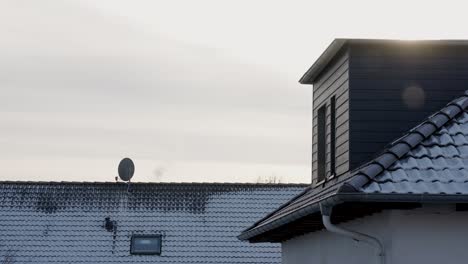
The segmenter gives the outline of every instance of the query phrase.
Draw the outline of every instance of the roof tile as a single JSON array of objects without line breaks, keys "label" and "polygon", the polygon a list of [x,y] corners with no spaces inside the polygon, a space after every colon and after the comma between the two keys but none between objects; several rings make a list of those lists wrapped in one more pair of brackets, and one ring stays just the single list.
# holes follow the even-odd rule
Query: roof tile
[{"label": "roof tile", "polygon": [[[236,235],[248,225],[252,219],[258,218],[277,207],[304,189],[307,185],[229,184],[132,184],[131,192],[127,192],[127,185],[116,183],[68,183],[0,182],[0,236],[2,240],[0,247],[0,255],[10,254],[16,263],[197,263],[281,263],[280,246],[275,244],[264,244],[250,245],[237,240]],[[163,236],[161,256],[130,255],[130,238],[133,234],[159,234]],[[106,216],[116,222],[117,230],[109,232],[104,226]]]},{"label": "roof tile", "polygon": [[468,113],[464,111],[455,118],[446,124],[415,148],[410,151],[387,170],[373,179],[373,183],[359,189],[360,192],[373,193],[377,192],[388,193],[396,192],[401,193],[456,194],[468,194]]},{"label": "roof tile", "polygon": [[406,143],[398,143],[396,144],[388,150],[389,152],[393,153],[396,157],[400,158],[404,155],[411,149],[410,146]]},{"label": "roof tile", "polygon": [[434,125],[428,122],[425,122],[420,126],[413,130],[414,131],[422,134],[424,137],[425,138],[429,137],[430,135],[434,133],[437,129]]}]

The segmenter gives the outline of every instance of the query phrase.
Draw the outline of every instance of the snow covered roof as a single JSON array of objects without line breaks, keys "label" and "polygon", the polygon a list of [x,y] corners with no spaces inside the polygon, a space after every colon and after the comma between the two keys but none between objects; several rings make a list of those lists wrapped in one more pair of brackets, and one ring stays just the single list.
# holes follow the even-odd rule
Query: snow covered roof
[{"label": "snow covered roof", "polygon": [[[241,230],[249,226],[253,219],[257,219],[276,208],[304,189],[306,185],[280,184],[181,183],[135,183],[128,192],[127,185],[122,183],[60,183],[38,182],[0,182],[0,261],[11,261],[8,263],[125,263],[280,263],[280,246],[273,244],[250,245],[245,242],[238,241],[236,237]],[[162,235],[162,255],[130,255],[130,241],[133,234]],[[107,216],[114,223],[116,228],[109,230],[105,224]]]}]

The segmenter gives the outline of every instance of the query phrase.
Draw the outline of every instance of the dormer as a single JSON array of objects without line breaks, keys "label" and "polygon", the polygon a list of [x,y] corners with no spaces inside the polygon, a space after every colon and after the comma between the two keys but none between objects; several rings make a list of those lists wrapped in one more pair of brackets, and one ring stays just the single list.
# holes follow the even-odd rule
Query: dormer
[{"label": "dormer", "polygon": [[468,41],[444,40],[410,41],[358,39],[336,39],[331,44],[300,80],[300,84],[313,84],[313,94],[312,184],[316,185],[345,175],[369,161],[388,144],[402,135],[433,112],[438,110],[468,89]]}]

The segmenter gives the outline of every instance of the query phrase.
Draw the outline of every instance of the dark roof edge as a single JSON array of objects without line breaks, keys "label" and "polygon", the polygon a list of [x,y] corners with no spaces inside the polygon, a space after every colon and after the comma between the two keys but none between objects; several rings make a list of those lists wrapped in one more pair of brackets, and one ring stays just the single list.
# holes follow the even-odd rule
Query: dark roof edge
[{"label": "dark roof edge", "polygon": [[423,40],[409,40],[387,39],[368,39],[338,38],[333,40],[331,44],[327,48],[301,78],[298,83],[305,84],[313,84],[316,78],[328,64],[337,54],[344,45],[349,44],[380,44],[399,43],[403,43],[421,45],[438,45],[461,46],[468,46],[468,41],[460,39],[460,40],[455,39]]},{"label": "dark roof edge", "polygon": [[315,79],[322,71],[335,56],[344,45],[346,43],[346,39],[334,39],[330,45],[326,49],[313,64],[301,78],[298,83],[305,84],[312,84]]},{"label": "dark roof edge", "polygon": [[[252,183],[244,182],[246,183],[228,182],[131,182],[131,185],[161,185],[165,186],[170,185],[201,186],[203,185],[214,186],[238,186],[271,187],[307,187],[311,184],[303,183]],[[3,184],[16,184],[25,185],[29,184],[42,185],[127,185],[127,182],[90,182],[82,181],[84,182],[74,181],[0,181],[0,185]]]},{"label": "dark roof edge", "polygon": [[336,194],[338,200],[342,202],[390,202],[421,203],[468,203],[468,195],[464,194],[406,194],[384,193],[342,193],[340,194]]},{"label": "dark roof edge", "polygon": [[[331,207],[346,202],[383,202],[394,203],[394,202],[409,203],[468,203],[468,195],[460,195],[454,194],[450,195],[444,194],[398,194],[390,193],[386,194],[380,193],[373,194],[359,193],[337,193],[323,199],[316,203],[310,205],[274,221],[263,226],[242,232],[238,237],[238,239],[245,241],[272,230],[285,224],[290,223],[303,217],[310,214],[320,212],[320,204]],[[251,241],[250,242],[255,243],[255,241]]]},{"label": "dark roof edge", "polygon": [[248,230],[251,229],[256,226],[262,222],[266,219],[273,215],[277,212],[285,207],[286,207],[296,200],[301,197],[310,190],[311,186],[309,183],[305,189],[293,197],[287,202],[281,205],[276,209],[268,214],[257,221],[250,227],[242,231],[243,232]]},{"label": "dark roof edge", "polygon": [[464,95],[450,102],[442,109],[432,115],[424,121],[409,131],[407,134],[391,143],[387,149],[385,150],[378,156],[363,166],[357,169],[353,176],[339,188],[338,193],[344,193],[357,192],[365,185],[374,179],[379,174],[387,169],[398,160],[408,153],[412,149],[437,131],[443,126],[465,110],[468,106],[468,91],[466,91]]},{"label": "dark roof edge", "polygon": [[[279,227],[299,219],[302,217],[306,216],[319,211],[319,203],[314,203],[294,212],[283,217],[261,226],[248,229],[244,230],[239,236],[238,234],[238,239],[244,241],[252,239],[256,236],[275,229]],[[254,242],[253,240],[249,242]]]}]

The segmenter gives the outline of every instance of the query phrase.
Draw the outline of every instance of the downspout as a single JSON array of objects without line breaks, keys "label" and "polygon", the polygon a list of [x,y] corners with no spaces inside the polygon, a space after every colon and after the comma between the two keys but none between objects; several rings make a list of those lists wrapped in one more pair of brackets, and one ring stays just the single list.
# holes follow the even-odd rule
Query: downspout
[{"label": "downspout", "polygon": [[349,237],[359,242],[363,242],[369,244],[374,247],[378,249],[378,253],[379,259],[381,264],[385,264],[385,252],[383,243],[376,238],[366,234],[355,231],[349,230],[338,226],[331,223],[330,216],[331,218],[332,207],[326,206],[320,203],[320,212],[321,210],[323,224],[328,231],[330,232]]}]

